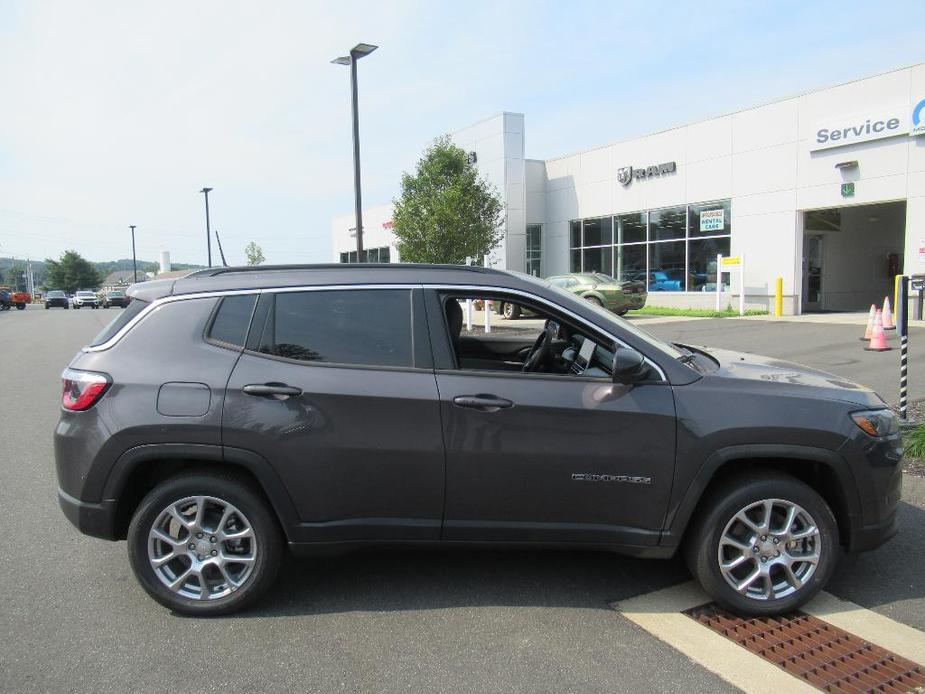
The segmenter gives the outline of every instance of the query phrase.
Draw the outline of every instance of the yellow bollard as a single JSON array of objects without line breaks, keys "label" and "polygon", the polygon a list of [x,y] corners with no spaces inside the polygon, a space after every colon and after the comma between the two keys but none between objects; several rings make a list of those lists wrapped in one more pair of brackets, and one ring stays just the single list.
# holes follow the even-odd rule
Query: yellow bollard
[{"label": "yellow bollard", "polygon": [[898,301],[899,289],[901,281],[903,275],[897,274],[894,278],[894,299],[892,307],[894,317],[897,313],[898,309]]},{"label": "yellow bollard", "polygon": [[782,316],[783,294],[783,278],[781,277],[776,278],[775,295],[774,315],[778,317]]}]

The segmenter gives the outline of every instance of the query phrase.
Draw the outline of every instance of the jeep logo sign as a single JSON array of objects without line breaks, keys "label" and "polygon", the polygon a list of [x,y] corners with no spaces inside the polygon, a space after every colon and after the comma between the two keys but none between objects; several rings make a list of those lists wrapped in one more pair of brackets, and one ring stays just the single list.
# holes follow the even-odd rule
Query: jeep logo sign
[{"label": "jeep logo sign", "polygon": [[809,151],[816,151],[909,133],[909,122],[906,112],[908,107],[895,107],[893,108],[879,109],[878,112],[830,119],[818,122],[813,132]]},{"label": "jeep logo sign", "polygon": [[664,163],[640,168],[627,167],[623,167],[617,170],[617,181],[624,186],[628,186],[634,179],[645,179],[668,174],[676,172],[676,162],[672,161]]}]

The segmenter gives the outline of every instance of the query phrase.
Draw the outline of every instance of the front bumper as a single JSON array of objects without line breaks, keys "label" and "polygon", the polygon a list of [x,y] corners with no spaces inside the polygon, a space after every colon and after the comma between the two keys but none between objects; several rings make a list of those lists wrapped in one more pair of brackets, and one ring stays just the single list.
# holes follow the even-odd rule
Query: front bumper
[{"label": "front bumper", "polygon": [[58,493],[59,504],[64,514],[71,523],[83,533],[94,537],[111,540],[117,539],[115,531],[115,517],[116,505],[115,500],[106,500],[96,503],[85,502],[69,495],[59,488]]}]

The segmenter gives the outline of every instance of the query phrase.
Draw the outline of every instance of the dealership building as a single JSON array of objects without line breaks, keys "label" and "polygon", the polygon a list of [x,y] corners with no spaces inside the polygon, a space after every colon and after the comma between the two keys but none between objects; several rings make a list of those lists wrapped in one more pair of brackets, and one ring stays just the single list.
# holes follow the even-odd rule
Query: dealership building
[{"label": "dealership building", "polygon": [[[777,277],[783,278],[784,313],[864,310],[891,292],[895,274],[925,273],[925,64],[919,64],[691,124],[547,160],[525,158],[525,115],[505,112],[450,134],[453,141],[466,151],[483,176],[496,187],[504,201],[503,241],[489,259],[490,265],[545,277],[572,272],[601,272],[619,279],[646,280],[650,305],[711,307],[719,288],[723,305],[736,304],[743,285],[747,307],[771,308]],[[400,262],[392,230],[392,206],[388,204],[364,210],[364,244],[371,262]],[[349,213],[332,221],[333,261],[356,261],[355,219]],[[717,288],[717,255],[741,260],[742,269],[723,274]]]}]

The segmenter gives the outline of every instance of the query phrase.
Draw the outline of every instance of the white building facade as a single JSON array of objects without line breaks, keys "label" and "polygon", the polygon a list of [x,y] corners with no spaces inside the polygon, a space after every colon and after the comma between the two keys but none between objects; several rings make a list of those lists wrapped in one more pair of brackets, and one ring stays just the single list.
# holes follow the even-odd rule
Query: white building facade
[{"label": "white building facade", "polygon": [[[496,186],[505,204],[503,243],[490,260],[492,266],[547,276],[576,272],[602,272],[617,278],[647,281],[650,305],[708,307],[715,302],[717,255],[742,257],[747,306],[770,308],[777,277],[783,278],[785,312],[862,310],[891,293],[895,274],[925,273],[925,63],[726,115],[546,161],[524,159],[524,115],[506,112],[450,135],[471,156],[483,177]],[[400,262],[391,228],[391,204],[364,211],[364,246],[374,250],[369,261]],[[354,215],[333,219],[332,236],[335,263],[355,261]],[[739,277],[722,274],[723,303],[738,303]]]}]

